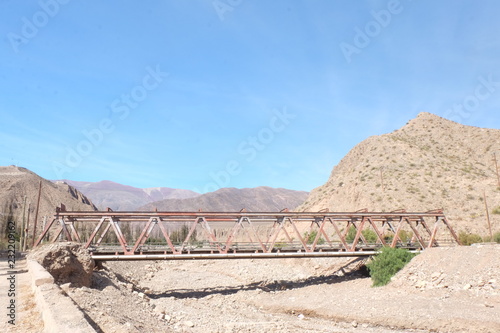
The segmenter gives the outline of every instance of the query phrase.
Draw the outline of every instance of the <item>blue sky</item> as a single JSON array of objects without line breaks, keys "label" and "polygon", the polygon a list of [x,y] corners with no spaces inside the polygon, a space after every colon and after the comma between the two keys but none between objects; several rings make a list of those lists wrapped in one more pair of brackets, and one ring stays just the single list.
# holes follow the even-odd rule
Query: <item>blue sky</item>
[{"label": "blue sky", "polygon": [[496,1],[397,1],[269,0],[117,1],[49,0],[33,1],[0,0],[0,165],[17,165],[25,167],[48,179],[63,178],[84,181],[110,180],[138,187],[166,186],[206,192],[222,187],[253,187],[262,185],[308,191],[324,183],[333,168],[352,147],[368,137],[394,131],[421,112],[426,111],[469,125],[500,129],[498,110],[500,106],[500,3]]}]

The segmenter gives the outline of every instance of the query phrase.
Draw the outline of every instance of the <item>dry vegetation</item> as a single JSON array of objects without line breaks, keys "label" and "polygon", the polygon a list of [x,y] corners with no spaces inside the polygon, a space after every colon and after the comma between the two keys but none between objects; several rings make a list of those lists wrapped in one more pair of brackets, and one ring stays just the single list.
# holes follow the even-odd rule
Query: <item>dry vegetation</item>
[{"label": "dry vegetation", "polygon": [[304,204],[299,207],[299,211],[313,211],[328,208],[332,211],[354,211],[365,208],[371,211],[390,211],[403,208],[409,211],[425,211],[444,207],[446,215],[457,231],[487,235],[487,223],[483,194],[485,194],[494,231],[500,231],[500,216],[499,211],[500,195],[493,157],[495,151],[500,163],[500,130],[465,126],[428,113],[422,113],[402,128],[391,133],[368,138],[355,147],[335,166],[327,183],[313,190]]}]

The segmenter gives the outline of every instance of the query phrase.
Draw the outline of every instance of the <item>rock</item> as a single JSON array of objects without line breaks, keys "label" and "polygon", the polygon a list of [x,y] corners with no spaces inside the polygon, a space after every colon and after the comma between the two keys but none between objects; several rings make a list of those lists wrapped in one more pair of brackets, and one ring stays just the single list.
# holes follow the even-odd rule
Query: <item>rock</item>
[{"label": "rock", "polygon": [[70,289],[71,283],[66,283],[61,285],[60,284],[60,288],[67,294],[68,294]]},{"label": "rock", "polygon": [[306,317],[302,314],[300,314],[296,317],[300,320],[302,320]]},{"label": "rock", "polygon": [[60,285],[62,284],[71,283],[76,287],[90,287],[94,268],[94,262],[88,250],[84,248],[82,244],[76,243],[58,243],[60,244],[45,245],[37,248],[28,256],[40,264],[53,276],[56,283]]},{"label": "rock", "polygon": [[415,285],[416,288],[425,288],[427,284],[427,282],[422,280],[419,280]]},{"label": "rock", "polygon": [[463,288],[463,290],[468,290],[472,288],[472,285],[470,284],[466,284]]},{"label": "rock", "polygon": [[170,322],[172,318],[170,318],[172,317],[166,314],[163,316],[163,319],[168,322]]},{"label": "rock", "polygon": [[351,323],[352,327],[357,328],[358,327],[358,323],[355,321],[354,321]]},{"label": "rock", "polygon": [[185,321],[184,324],[184,326],[189,327],[191,328],[195,326],[195,324],[191,321]]}]

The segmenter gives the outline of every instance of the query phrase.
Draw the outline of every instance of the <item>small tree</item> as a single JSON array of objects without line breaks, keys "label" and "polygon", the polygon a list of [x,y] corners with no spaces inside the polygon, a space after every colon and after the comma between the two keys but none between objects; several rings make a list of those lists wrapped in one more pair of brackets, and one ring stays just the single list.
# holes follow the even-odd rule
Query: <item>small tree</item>
[{"label": "small tree", "polygon": [[369,271],[374,286],[382,286],[387,284],[395,274],[405,266],[415,255],[407,250],[398,248],[384,247],[378,255],[377,254],[370,263],[366,265]]}]

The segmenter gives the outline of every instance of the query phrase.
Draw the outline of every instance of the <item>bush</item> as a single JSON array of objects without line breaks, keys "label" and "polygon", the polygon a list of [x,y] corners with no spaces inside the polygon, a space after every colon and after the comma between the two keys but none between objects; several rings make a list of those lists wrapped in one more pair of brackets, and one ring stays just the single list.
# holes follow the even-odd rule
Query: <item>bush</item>
[{"label": "bush", "polygon": [[409,242],[412,238],[413,237],[413,233],[405,230],[401,230],[399,233],[399,237],[402,242],[405,243]]},{"label": "bush", "polygon": [[398,248],[384,247],[378,255],[376,255],[370,263],[366,265],[369,271],[374,287],[386,285],[396,273],[404,267],[415,255],[407,250]]},{"label": "bush", "polygon": [[352,243],[356,235],[356,231],[357,232],[355,227],[351,225],[349,228],[348,232],[346,236],[346,240],[348,243]]},{"label": "bush", "polygon": [[[370,229],[366,229],[362,231],[362,234],[368,243],[376,243],[378,238],[376,233],[372,230]],[[356,228],[353,226],[351,226],[348,231],[347,235],[346,236],[346,240],[349,244],[353,242],[357,232]]]},{"label": "bush", "polygon": [[366,229],[362,231],[362,233],[368,243],[376,243],[377,239],[378,239],[377,235],[374,231],[369,229]]},{"label": "bush", "polygon": [[496,232],[498,233],[493,234],[493,241],[497,243],[500,243],[500,232]]},{"label": "bush", "polygon": [[[305,240],[306,238],[306,243],[308,244],[312,244],[314,241],[318,233],[316,230],[312,230],[311,233],[306,232],[304,235]],[[325,241],[321,236],[318,240],[317,245],[325,244],[324,243]]]},{"label": "bush", "polygon": [[468,246],[475,243],[480,243],[483,241],[481,237],[477,234],[469,233],[463,231],[459,233],[459,239],[461,244],[465,246]]},{"label": "bush", "polygon": [[492,210],[492,214],[500,214],[500,206],[496,207]]}]

